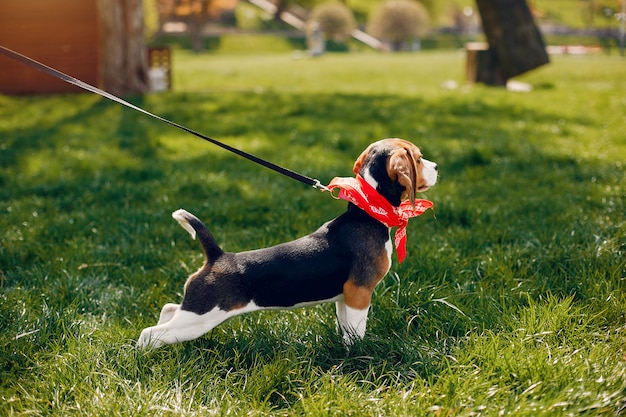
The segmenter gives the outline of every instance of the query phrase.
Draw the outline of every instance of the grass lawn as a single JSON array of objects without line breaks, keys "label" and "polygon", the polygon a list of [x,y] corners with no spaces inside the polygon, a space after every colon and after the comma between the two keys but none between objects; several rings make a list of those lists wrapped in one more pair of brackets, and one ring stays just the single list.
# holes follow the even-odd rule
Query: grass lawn
[{"label": "grass lawn", "polygon": [[[141,329],[156,322],[162,303],[179,301],[184,281],[203,261],[199,246],[169,215],[180,206],[202,217],[226,250],[237,251],[267,246],[304,235],[344,210],[345,204],[142,115],[92,95],[0,98],[0,415],[97,416],[251,415],[460,416],[617,415],[626,405],[626,61],[613,56],[555,57],[550,65],[521,77],[535,89],[527,94],[462,84],[464,59],[460,52],[432,52],[412,55],[358,54],[329,55],[313,60],[291,55],[195,55],[175,52],[175,91],[128,98],[135,104],[228,143],[323,181],[351,174],[352,161],[372,141],[391,136],[407,138],[421,146],[426,157],[440,164],[440,183],[424,195],[435,203],[435,212],[410,221],[407,260],[394,266],[375,292],[366,338],[346,352],[335,330],[333,305],[283,312],[259,312],[235,318],[198,340],[146,352],[134,348]],[[445,80],[457,80],[459,89],[443,89]]]}]

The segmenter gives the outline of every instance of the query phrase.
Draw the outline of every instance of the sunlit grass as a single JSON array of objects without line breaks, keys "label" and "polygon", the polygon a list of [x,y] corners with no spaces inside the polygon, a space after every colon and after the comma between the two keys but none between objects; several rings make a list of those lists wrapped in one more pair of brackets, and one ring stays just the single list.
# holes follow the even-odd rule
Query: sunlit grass
[{"label": "sunlit grass", "polygon": [[[407,261],[393,269],[376,291],[366,338],[347,352],[335,332],[334,308],[330,305],[295,311],[255,313],[231,320],[200,339],[150,352],[136,351],[134,343],[142,328],[155,323],[162,303],[180,299],[184,280],[203,260],[198,246],[169,216],[181,206],[203,218],[226,250],[237,251],[271,245],[306,234],[344,209],[344,204],[188,135],[93,96],[0,97],[0,395],[1,415],[396,415],[615,415],[626,403],[625,352],[626,275],[625,172],[626,66],[617,57],[556,57],[551,64],[520,78],[534,87],[532,94],[518,94],[463,83],[463,54],[458,52],[406,55],[344,54],[312,59],[282,55],[259,57],[196,55],[176,51],[174,92],[128,98],[139,106],[327,183],[334,176],[350,176],[353,160],[368,143],[386,136],[406,137],[422,147],[426,157],[440,163],[440,183],[424,195],[435,203],[435,213],[410,221]],[[442,88],[445,80],[456,80],[457,89]]]}]

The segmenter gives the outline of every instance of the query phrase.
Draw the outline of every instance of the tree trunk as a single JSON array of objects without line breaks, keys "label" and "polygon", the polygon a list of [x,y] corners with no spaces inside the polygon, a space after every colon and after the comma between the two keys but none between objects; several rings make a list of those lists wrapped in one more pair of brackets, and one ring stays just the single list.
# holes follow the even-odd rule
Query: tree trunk
[{"label": "tree trunk", "polygon": [[476,0],[481,17],[484,31],[490,47],[490,53],[486,63],[494,73],[492,79],[505,83],[510,78],[521,74],[549,62],[549,60],[541,34],[535,24],[525,0]]},{"label": "tree trunk", "polygon": [[204,25],[200,22],[199,22],[194,19],[190,19],[187,30],[189,35],[191,47],[194,52],[198,53],[202,51],[204,46],[204,42],[203,33]]},{"label": "tree trunk", "polygon": [[147,74],[148,67],[144,40],[143,25],[143,13],[142,0],[97,0],[100,23],[101,49],[101,82],[103,89],[116,95],[131,93],[143,93],[149,90]]}]

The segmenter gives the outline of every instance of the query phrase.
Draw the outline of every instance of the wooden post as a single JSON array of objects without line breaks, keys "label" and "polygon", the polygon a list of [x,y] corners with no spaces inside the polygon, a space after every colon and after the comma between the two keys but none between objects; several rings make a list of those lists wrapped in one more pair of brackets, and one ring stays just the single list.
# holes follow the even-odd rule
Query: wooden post
[{"label": "wooden post", "polygon": [[477,75],[483,74],[479,80],[491,85],[505,85],[508,79],[545,64],[549,62],[544,42],[538,29],[534,22],[525,0],[476,0],[481,17],[484,31],[489,44],[489,53],[482,55],[478,62]]}]

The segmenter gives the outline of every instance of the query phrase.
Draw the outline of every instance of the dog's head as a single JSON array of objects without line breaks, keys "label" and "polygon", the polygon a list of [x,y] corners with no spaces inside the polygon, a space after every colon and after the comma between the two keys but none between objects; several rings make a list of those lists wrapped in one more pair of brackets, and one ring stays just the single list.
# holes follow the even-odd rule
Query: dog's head
[{"label": "dog's head", "polygon": [[420,149],[412,143],[402,139],[392,138],[374,142],[365,149],[355,162],[353,171],[361,176],[392,204],[397,206],[404,200],[409,199],[413,204],[416,193],[425,191],[436,184],[437,178],[437,164],[423,158]]}]

